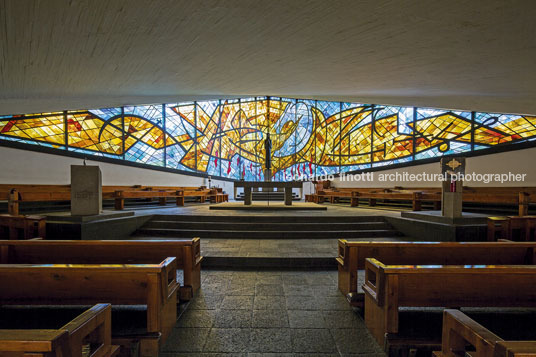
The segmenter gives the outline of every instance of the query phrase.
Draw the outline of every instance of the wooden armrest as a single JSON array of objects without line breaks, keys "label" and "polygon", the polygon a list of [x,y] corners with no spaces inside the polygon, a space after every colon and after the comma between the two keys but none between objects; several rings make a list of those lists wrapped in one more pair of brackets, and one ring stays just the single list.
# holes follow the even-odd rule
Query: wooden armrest
[{"label": "wooden armrest", "polygon": [[365,283],[362,288],[367,293],[375,300],[378,306],[383,306],[384,288],[383,284],[384,276],[384,271],[383,264],[375,259],[371,258],[367,258],[365,262]]},{"label": "wooden armrest", "polygon": [[61,328],[67,330],[70,335],[70,346],[73,357],[81,354],[84,345],[89,345],[91,349],[91,355],[96,356],[103,355],[111,346],[111,304],[97,304],[80,315]]},{"label": "wooden armrest", "polygon": [[159,265],[163,268],[162,281],[162,295],[163,299],[169,299],[172,295],[179,287],[179,283],[177,280],[177,262],[175,257],[168,257]]},{"label": "wooden armrest", "polygon": [[339,238],[338,243],[338,256],[336,260],[342,267],[346,267],[344,266],[347,265],[348,251],[347,241]]},{"label": "wooden armrest", "polygon": [[446,309],[443,314],[443,331],[442,352],[444,355],[458,352],[464,352],[466,343],[473,345],[477,350],[477,355],[487,356],[491,356],[494,346],[497,341],[503,341],[500,337],[494,334],[483,326],[470,318],[462,312],[458,310]]},{"label": "wooden armrest", "polygon": [[[0,330],[0,351],[5,352],[19,352],[22,357],[22,352],[51,352],[57,349],[67,349],[69,341],[69,333],[65,330]],[[20,354],[14,354],[18,356]]]}]

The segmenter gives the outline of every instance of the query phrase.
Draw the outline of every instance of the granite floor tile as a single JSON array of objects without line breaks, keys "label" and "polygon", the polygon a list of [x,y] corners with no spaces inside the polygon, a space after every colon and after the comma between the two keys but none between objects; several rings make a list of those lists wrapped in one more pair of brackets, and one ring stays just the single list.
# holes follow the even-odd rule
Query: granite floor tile
[{"label": "granite floor tile", "polygon": [[212,328],[206,339],[205,344],[203,348],[203,352],[247,352],[249,344],[250,329],[246,328]]},{"label": "granite floor tile", "polygon": [[253,305],[254,310],[282,310],[286,309],[286,301],[284,296],[255,296],[254,303],[254,307]]},{"label": "granite floor tile", "polygon": [[321,310],[322,306],[319,304],[317,299],[315,298],[300,296],[285,296],[286,304],[286,308],[289,310]]},{"label": "granite floor tile", "polygon": [[210,330],[209,328],[174,328],[165,343],[161,350],[164,352],[200,352],[203,348]]},{"label": "granite floor tile", "polygon": [[289,324],[291,328],[325,328],[324,317],[323,319],[322,311],[300,310],[288,310],[287,312],[289,320]]},{"label": "granite floor tile", "polygon": [[161,352],[160,354],[159,352],[159,357],[248,357],[248,353],[204,353],[202,352],[186,353]]},{"label": "granite floor tile", "polygon": [[221,295],[226,294],[229,284],[229,283],[225,282],[227,283],[211,283],[203,284],[201,290],[205,295]]},{"label": "granite floor tile", "polygon": [[254,296],[225,296],[223,300],[221,305],[221,309],[230,310],[250,310],[253,308],[253,304]]},{"label": "granite floor tile", "polygon": [[271,284],[257,283],[255,287],[255,295],[260,296],[258,295],[269,296],[280,296],[284,295],[283,285],[279,284]]},{"label": "granite floor tile", "polygon": [[366,328],[364,321],[358,314],[353,311],[327,311],[323,310],[323,317],[327,328]]},{"label": "granite floor tile", "polygon": [[368,332],[366,329],[331,329],[330,331],[334,339],[340,353],[355,354],[363,354],[367,353],[371,354],[376,353],[382,353],[380,348],[372,336]]},{"label": "granite floor tile", "polygon": [[322,309],[327,310],[336,310],[347,311],[351,312],[352,310],[351,306],[349,304],[345,298],[341,295],[342,296],[332,297],[320,297],[316,298],[319,305],[322,306]]},{"label": "granite floor tile", "polygon": [[298,296],[309,297],[313,297],[313,291],[310,286],[306,285],[284,285],[284,291],[286,296]]},{"label": "granite floor tile", "polygon": [[234,283],[230,284],[230,285],[226,292],[226,295],[248,295],[252,296],[255,295],[255,284],[254,282],[252,283]]},{"label": "granite floor tile", "polygon": [[213,326],[217,328],[247,328],[251,327],[252,315],[252,310],[220,310],[215,313],[213,321]]},{"label": "granite floor tile", "polygon": [[176,326],[185,328],[204,327],[208,328],[212,327],[215,315],[216,315],[215,310],[203,310],[187,309],[181,316]]},{"label": "granite floor tile", "polygon": [[328,329],[291,329],[291,334],[293,349],[293,351],[302,353],[306,352],[317,353],[332,353],[337,352],[337,348],[330,332]]},{"label": "granite floor tile", "polygon": [[271,328],[256,328],[251,330],[249,352],[292,352],[292,344],[289,329]]},{"label": "granite floor tile", "polygon": [[223,295],[210,295],[200,294],[195,296],[193,300],[189,303],[188,308],[194,310],[217,309],[220,307],[224,297]]},{"label": "granite floor tile", "polygon": [[281,327],[285,328],[289,327],[287,312],[286,310],[254,310],[253,313],[252,327],[257,328],[272,328]]}]

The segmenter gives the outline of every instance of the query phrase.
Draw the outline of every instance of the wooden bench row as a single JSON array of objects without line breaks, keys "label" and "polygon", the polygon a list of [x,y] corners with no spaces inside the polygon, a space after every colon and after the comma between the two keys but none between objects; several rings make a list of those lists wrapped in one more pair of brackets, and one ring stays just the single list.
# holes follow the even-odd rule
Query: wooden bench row
[{"label": "wooden bench row", "polygon": [[[174,199],[178,206],[184,206],[185,197],[191,197],[196,198],[200,202],[204,202],[209,198],[211,202],[216,203],[228,201],[228,195],[222,192],[219,188],[209,189],[202,187],[148,186],[103,186],[102,191],[103,199],[115,200],[115,209],[120,210],[124,209],[124,204],[126,199],[158,199],[161,205],[165,205],[168,198]],[[19,210],[20,202],[71,201],[71,191],[69,185],[14,185],[2,184],[0,187],[0,200],[4,199],[8,201],[8,212],[12,215],[19,215]]]},{"label": "wooden bench row", "polygon": [[391,334],[396,336],[399,332],[399,307],[536,307],[536,285],[533,280],[536,275],[536,266],[532,265],[387,265],[373,258],[367,258],[365,266],[365,281],[363,288],[365,295],[365,324],[371,333],[382,346]]},{"label": "wooden bench row", "polygon": [[[399,307],[442,307],[446,306],[467,307],[536,307],[536,286],[532,283],[536,274],[536,243],[496,242],[491,243],[387,242],[349,242],[339,239],[339,255],[337,259],[339,267],[339,289],[354,306],[364,307],[365,323],[380,345],[384,345],[387,338],[396,337],[399,332]],[[358,290],[358,271],[365,268],[365,276],[362,294]]]},{"label": "wooden bench row", "polygon": [[439,357],[464,356],[487,357],[523,357],[536,356],[536,341],[505,341],[500,337],[495,334],[460,311],[453,309],[446,309],[443,313],[443,321],[441,351],[434,352],[434,356]]},{"label": "wooden bench row", "polygon": [[536,216],[507,216],[505,217],[488,217],[487,222],[487,240],[491,242],[501,239],[524,241],[536,241]]},{"label": "wooden bench row", "polygon": [[57,330],[52,324],[49,329],[0,329],[0,356],[16,357],[80,357],[84,356],[103,357],[112,357],[118,355],[120,346],[112,345],[111,338],[111,304],[96,304]]},{"label": "wooden bench row", "polygon": [[14,240],[19,239],[30,239],[39,237],[44,238],[46,237],[46,217],[34,215],[23,216],[19,215],[17,216],[2,214],[0,216],[0,239],[10,239]]},{"label": "wooden bench row", "polygon": [[[167,241],[0,241],[0,286],[7,286],[11,288],[0,290],[0,305],[81,305],[105,302],[115,305],[147,305],[146,327],[133,337],[139,340],[141,356],[157,356],[159,347],[165,340],[176,323],[178,299],[189,300],[200,285],[200,266],[201,260],[199,238],[189,240]],[[113,344],[127,345],[133,336],[113,336]],[[184,271],[184,284],[180,286],[177,273],[178,268]]]},{"label": "wooden bench row", "polygon": [[[422,210],[422,202],[432,202],[435,209],[440,209],[441,201],[441,188],[398,188],[390,189],[382,188],[353,188],[323,189],[312,195],[307,195],[306,200],[317,203],[323,203],[326,199],[331,203],[336,203],[342,198],[349,198],[352,207],[359,206],[359,199],[367,199],[370,206],[375,206],[378,200],[403,201],[411,202],[413,211],[418,211]],[[513,187],[507,188],[499,187],[495,188],[487,187],[482,188],[464,187],[462,196],[464,202],[488,204],[517,205],[520,216],[527,215],[529,204],[536,196],[536,188],[532,187]]]},{"label": "wooden bench row", "polygon": [[385,264],[419,265],[434,264],[446,265],[489,264],[513,265],[518,264],[536,264],[536,243],[496,242],[492,243],[482,242],[352,242],[340,238],[338,242],[338,255],[336,259],[338,264],[338,283],[339,289],[355,307],[363,307],[363,294],[358,293],[358,273],[364,269],[366,258],[374,258]]}]

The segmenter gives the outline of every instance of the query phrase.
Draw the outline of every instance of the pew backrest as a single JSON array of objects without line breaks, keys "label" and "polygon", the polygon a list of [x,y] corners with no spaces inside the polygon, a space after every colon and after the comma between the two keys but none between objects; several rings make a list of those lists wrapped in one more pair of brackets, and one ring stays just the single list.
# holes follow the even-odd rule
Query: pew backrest
[{"label": "pew backrest", "polygon": [[491,307],[531,307],[536,306],[536,285],[534,279],[536,272],[536,265],[390,265],[386,265],[373,258],[367,258],[365,268],[365,283],[363,288],[380,306],[384,303],[383,299],[388,298],[395,306],[450,306]]}]

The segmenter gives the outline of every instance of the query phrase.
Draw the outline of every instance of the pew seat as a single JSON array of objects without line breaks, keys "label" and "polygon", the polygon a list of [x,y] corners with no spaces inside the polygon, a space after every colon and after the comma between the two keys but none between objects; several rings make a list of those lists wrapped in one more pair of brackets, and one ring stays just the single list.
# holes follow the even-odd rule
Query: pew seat
[{"label": "pew seat", "polygon": [[536,243],[498,242],[371,242],[352,242],[341,238],[338,242],[338,257],[336,258],[338,266],[338,287],[352,305],[356,307],[363,307],[364,297],[363,293],[358,292],[358,274],[363,274],[366,258],[375,258],[385,264],[390,265],[398,264],[413,265],[433,264],[448,265],[478,264],[527,265],[536,264]]},{"label": "pew seat", "polygon": [[[146,305],[146,327],[144,333],[135,337],[139,340],[141,357],[157,357],[160,345],[169,335],[176,322],[177,316],[177,296],[178,284],[176,280],[177,268],[176,259],[171,257],[158,264],[6,264],[0,265],[0,286],[9,286],[9,289],[0,289],[0,305],[88,305],[105,301],[114,305]],[[117,339],[122,345],[124,340]]]},{"label": "pew seat", "polygon": [[2,241],[0,241],[0,264],[158,264],[169,256],[176,257],[175,261],[178,269],[183,271],[184,282],[180,287],[179,299],[189,301],[200,287],[200,275],[202,258],[199,238],[192,239],[168,240],[135,240],[127,241],[119,240],[91,241],[69,240]]},{"label": "pew seat", "polygon": [[111,309],[109,304],[97,304],[75,317],[69,321],[61,322],[62,326],[56,326],[54,318],[47,318],[44,326],[26,328],[25,324],[36,325],[36,315],[30,317],[22,320],[19,316],[7,316],[3,314],[3,318],[0,322],[0,356],[29,356],[80,357],[84,356],[101,357],[109,357],[116,356],[119,352],[119,346],[111,344]]},{"label": "pew seat", "polygon": [[536,266],[530,265],[387,265],[373,258],[367,258],[365,264],[365,281],[363,288],[365,295],[365,324],[380,345],[384,345],[386,333],[396,335],[399,331],[399,307],[536,307],[536,285],[533,280],[536,273]]}]

